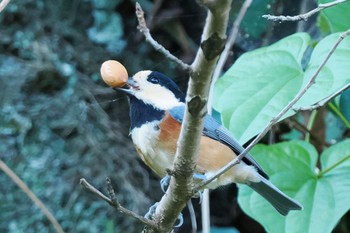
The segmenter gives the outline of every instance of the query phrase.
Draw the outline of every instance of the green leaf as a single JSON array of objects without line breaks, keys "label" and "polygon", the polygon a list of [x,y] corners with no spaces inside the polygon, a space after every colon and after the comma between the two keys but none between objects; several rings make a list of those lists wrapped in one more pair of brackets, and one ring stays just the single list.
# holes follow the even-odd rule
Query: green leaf
[{"label": "green leaf", "polygon": [[326,18],[324,14],[320,13],[317,19],[317,25],[321,32],[324,32],[322,33],[326,34],[330,33],[331,30],[330,25],[327,18]]},{"label": "green leaf", "polygon": [[[243,144],[261,131],[295,96],[306,84],[312,77],[340,36],[340,33],[333,34],[328,36],[318,43],[313,52],[305,72],[301,69],[301,62],[305,50],[310,41],[309,35],[303,33],[298,33],[285,38],[270,46],[258,49],[247,53],[241,56],[231,68],[219,79],[215,85],[213,106],[221,115],[222,121],[225,126],[230,129],[237,139]],[[294,107],[307,107],[327,97],[345,85],[350,82],[350,37],[346,37],[340,44],[317,77],[316,82]],[[282,119],[295,114],[291,109]]]},{"label": "green leaf", "polygon": [[238,201],[243,210],[250,216],[262,224],[269,233],[292,233],[296,232],[313,233],[313,232],[324,233],[331,232],[339,220],[350,208],[350,200],[348,196],[350,192],[350,179],[348,179],[350,168],[350,138],[331,147],[323,152],[320,160],[322,169],[325,173],[317,173],[317,169],[316,164],[318,156],[316,151],[312,145],[308,143],[300,141],[293,141],[277,144],[270,146],[260,145],[256,146],[252,152],[255,158],[262,166],[270,176],[271,181],[283,191],[291,197],[303,204],[304,210],[291,212],[288,216],[284,217],[280,215],[272,208],[270,204],[256,193],[246,186],[240,186]]},{"label": "green leaf", "polygon": [[[322,32],[327,33],[331,32],[331,33],[344,31],[348,29],[350,24],[350,2],[344,2],[346,3],[339,4],[335,6],[322,10],[319,15],[318,21],[318,25]],[[320,0],[319,3],[327,3],[332,1],[334,0]]]},{"label": "green leaf", "polygon": [[[296,107],[307,106],[311,105],[318,101],[323,99],[330,95],[342,87],[346,84],[350,82],[350,37],[347,37],[339,44],[336,50],[332,55],[318,76],[316,82],[300,100],[296,105]],[[309,63],[305,73],[304,83],[303,86],[306,84],[315,73],[318,68],[324,60],[331,48],[336,42],[340,38],[340,33],[336,33],[326,37],[318,43],[313,52]]]},{"label": "green leaf", "polygon": [[236,62],[215,85],[214,96],[214,108],[221,113],[223,123],[230,129],[242,144],[258,133],[261,128],[267,124],[297,93],[302,83],[303,72],[300,64],[305,50],[310,40],[308,34],[304,33],[299,33],[288,37],[270,46],[258,49],[254,51],[245,53]]}]

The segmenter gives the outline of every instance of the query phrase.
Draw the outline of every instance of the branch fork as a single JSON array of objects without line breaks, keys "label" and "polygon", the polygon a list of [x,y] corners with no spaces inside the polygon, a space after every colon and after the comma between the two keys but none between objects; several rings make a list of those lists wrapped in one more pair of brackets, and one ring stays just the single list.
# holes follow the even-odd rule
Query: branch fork
[{"label": "branch fork", "polygon": [[294,16],[288,16],[280,15],[282,16],[267,15],[263,15],[262,17],[272,21],[281,21],[279,22],[286,21],[298,21],[303,20],[305,21],[313,15],[319,12],[324,9],[340,4],[345,2],[349,0],[335,0],[335,1],[318,5],[318,7],[306,13]]}]

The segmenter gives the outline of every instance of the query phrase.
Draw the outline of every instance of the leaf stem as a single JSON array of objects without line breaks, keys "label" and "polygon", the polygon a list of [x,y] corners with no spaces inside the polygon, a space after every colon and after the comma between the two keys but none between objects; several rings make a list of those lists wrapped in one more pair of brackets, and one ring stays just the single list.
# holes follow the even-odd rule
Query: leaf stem
[{"label": "leaf stem", "polygon": [[307,125],[307,130],[308,130],[305,136],[305,141],[310,142],[311,135],[310,133],[313,126],[318,112],[315,110],[311,112],[309,121]]},{"label": "leaf stem", "polygon": [[340,111],[334,104],[330,102],[328,105],[329,105],[329,106],[334,112],[343,122],[347,127],[349,130],[350,128],[350,123]]},{"label": "leaf stem", "polygon": [[336,163],[330,167],[322,171],[318,174],[318,178],[322,177],[324,175],[330,171],[344,162],[348,159],[350,158],[350,154],[348,154],[348,155],[341,159]]}]

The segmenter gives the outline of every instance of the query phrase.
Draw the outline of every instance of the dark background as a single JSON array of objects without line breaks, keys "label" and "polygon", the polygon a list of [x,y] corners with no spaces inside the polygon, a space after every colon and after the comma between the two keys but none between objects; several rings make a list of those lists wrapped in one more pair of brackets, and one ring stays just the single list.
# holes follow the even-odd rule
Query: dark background
[{"label": "dark background", "polygon": [[[82,0],[43,1],[17,0],[11,2],[0,16],[0,158],[22,179],[53,213],[66,232],[140,232],[143,226],[132,219],[121,214],[81,187],[78,181],[83,177],[106,194],[105,177],[110,177],[120,202],[125,206],[143,215],[154,202],[160,199],[162,193],[159,187],[159,179],[140,161],[128,135],[129,122],[127,100],[106,86],[100,79],[99,71],[102,61],[115,58],[124,64],[130,75],[145,69],[161,71],[173,78],[186,91],[188,76],[174,64],[155,51],[144,39],[137,29],[137,22],[134,13],[135,1],[125,0]],[[177,56],[191,64],[199,44],[206,11],[194,1],[156,1],[142,0],[140,4],[145,11],[148,24],[155,39]],[[240,54],[273,42],[299,30],[308,31],[314,39],[319,35],[315,25],[315,17],[306,22],[280,24],[267,21],[260,16],[265,13],[299,15],[301,1],[284,1],[264,0],[255,2],[242,25],[239,37],[225,68],[228,68]],[[0,171],[0,232],[54,232],[52,226],[41,212],[31,201],[4,173]],[[242,212],[236,202],[236,189],[234,184],[211,192],[212,225],[238,228],[240,232],[265,232],[261,227]],[[231,25],[243,1],[234,1],[230,22]],[[189,232],[190,222],[185,208],[185,224],[179,232]],[[198,199],[193,199],[198,220],[200,220]],[[314,1],[304,1],[304,7],[311,10]]]}]

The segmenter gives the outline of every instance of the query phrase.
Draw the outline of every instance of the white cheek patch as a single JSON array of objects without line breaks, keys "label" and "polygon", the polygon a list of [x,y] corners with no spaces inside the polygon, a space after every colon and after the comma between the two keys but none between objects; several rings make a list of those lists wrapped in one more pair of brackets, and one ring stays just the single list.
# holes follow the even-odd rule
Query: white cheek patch
[{"label": "white cheek patch", "polygon": [[159,109],[164,110],[168,110],[174,107],[176,107],[182,105],[183,103],[178,100],[172,92],[158,84],[151,84],[147,83],[145,88],[142,88],[142,85],[139,86],[143,89],[141,89],[135,93],[135,97],[139,99],[140,99],[146,103],[154,106]]},{"label": "white cheek patch", "polygon": [[141,71],[137,73],[133,76],[134,81],[138,83],[139,87],[139,90],[135,91],[134,95],[137,98],[148,104],[149,104],[161,110],[168,110],[174,107],[180,106],[184,104],[178,99],[176,97],[171,91],[164,87],[158,84],[154,84],[147,81],[147,77],[153,72],[148,70],[146,71]]}]

